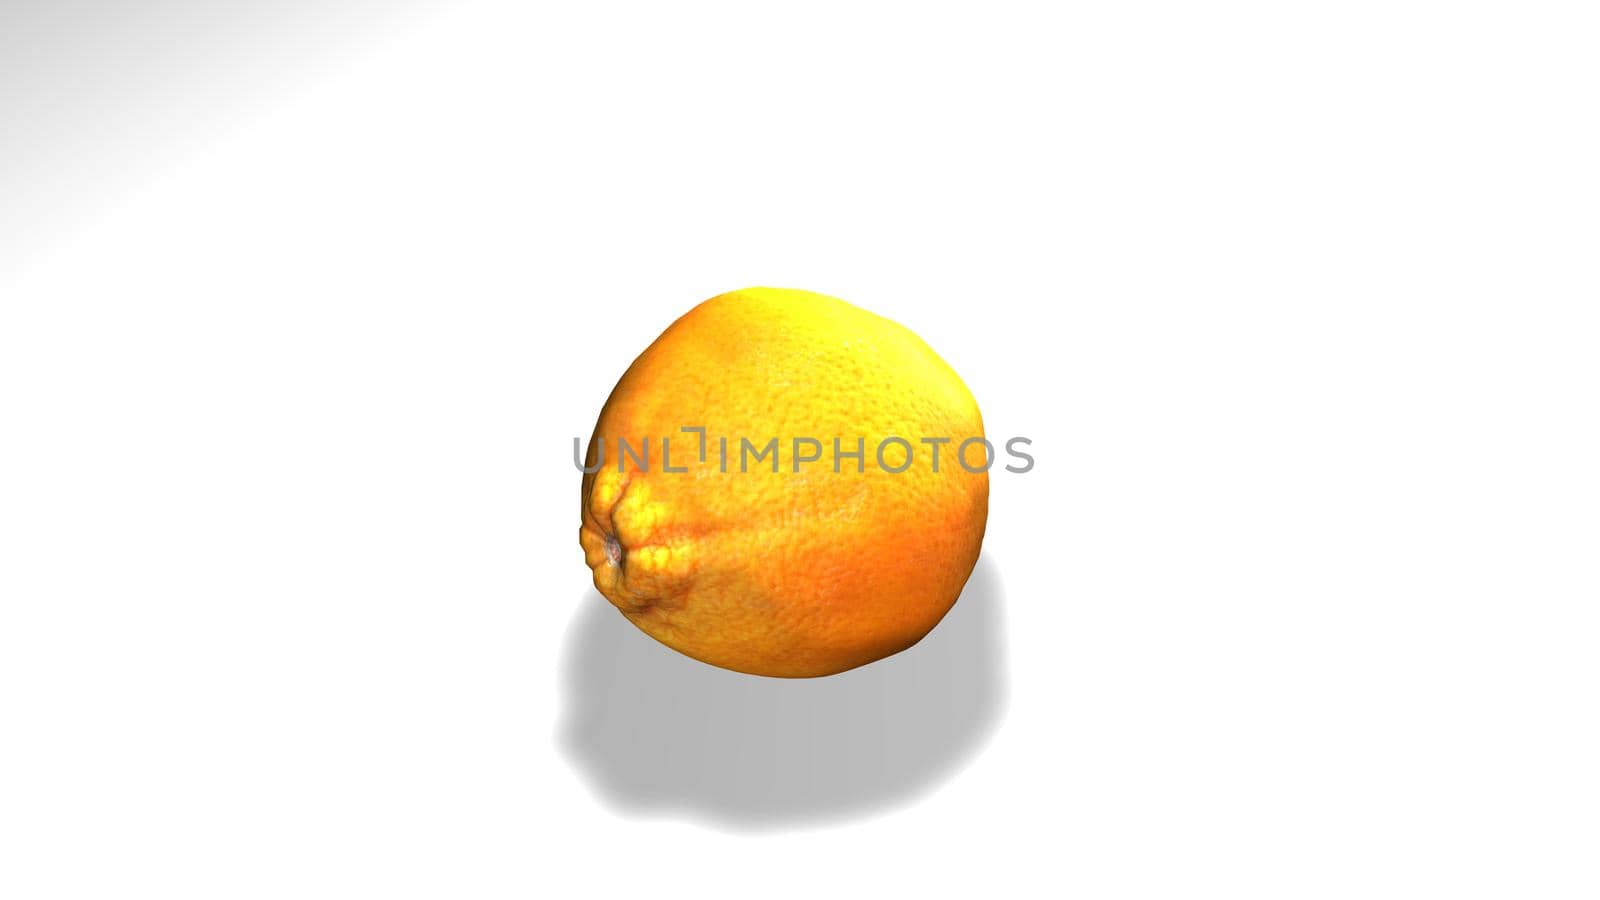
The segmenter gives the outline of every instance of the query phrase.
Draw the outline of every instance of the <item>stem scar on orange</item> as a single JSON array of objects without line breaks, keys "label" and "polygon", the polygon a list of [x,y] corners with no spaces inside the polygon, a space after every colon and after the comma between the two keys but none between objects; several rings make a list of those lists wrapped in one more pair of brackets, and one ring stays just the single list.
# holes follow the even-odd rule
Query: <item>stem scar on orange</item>
[{"label": "stem scar on orange", "polygon": [[766,676],[809,677],[838,673],[905,650],[927,634],[953,606],[978,558],[987,518],[988,469],[972,470],[956,456],[965,441],[984,436],[978,405],[955,371],[909,329],[833,297],[794,289],[750,288],[707,299],[676,321],[628,367],[603,407],[588,449],[583,482],[580,540],[597,589],[643,632],[690,657],[728,669]]}]

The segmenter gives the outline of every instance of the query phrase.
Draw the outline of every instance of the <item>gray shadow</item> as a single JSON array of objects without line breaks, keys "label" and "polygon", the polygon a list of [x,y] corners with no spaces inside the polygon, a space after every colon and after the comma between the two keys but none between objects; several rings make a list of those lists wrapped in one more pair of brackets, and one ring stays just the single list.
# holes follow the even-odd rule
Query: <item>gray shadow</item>
[{"label": "gray shadow", "polygon": [[678,654],[639,631],[593,590],[586,592],[563,651],[563,716],[557,740],[602,801],[622,813],[663,815],[745,830],[819,824],[886,811],[916,799],[962,768],[986,742],[1002,716],[1006,693],[1002,622],[1003,591],[996,565],[984,554],[950,614],[919,644],[890,658],[831,677],[793,680],[757,677],[719,669]]}]

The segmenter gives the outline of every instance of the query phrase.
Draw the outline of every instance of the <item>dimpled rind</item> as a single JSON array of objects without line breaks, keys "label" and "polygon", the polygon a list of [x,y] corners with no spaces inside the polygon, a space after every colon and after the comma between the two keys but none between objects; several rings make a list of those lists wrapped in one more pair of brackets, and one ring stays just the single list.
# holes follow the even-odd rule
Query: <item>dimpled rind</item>
[{"label": "dimpled rind", "polygon": [[[797,678],[832,674],[880,659],[916,644],[951,608],[976,563],[987,519],[988,472],[967,470],[955,457],[964,442],[984,435],[977,403],[955,372],[911,330],[833,297],[797,290],[753,287],[706,300],[670,326],[623,374],[602,411],[589,447],[588,467],[604,445],[604,465],[583,477],[580,540],[597,589],[641,630],[676,650],[713,665],[754,674]],[[815,439],[822,458],[795,467],[795,438]],[[648,446],[648,466],[618,450],[619,438],[635,452]],[[911,444],[913,464],[901,473],[905,446],[882,441],[895,436]],[[778,472],[770,455],[756,459],[776,437]],[[937,472],[927,439],[941,439]],[[835,441],[844,455],[864,449],[864,460],[835,455]],[[981,465],[981,448],[973,446],[966,461]],[[800,454],[816,455],[817,447],[802,441]],[[674,471],[663,467],[663,442]],[[607,542],[621,550],[613,560]]]}]

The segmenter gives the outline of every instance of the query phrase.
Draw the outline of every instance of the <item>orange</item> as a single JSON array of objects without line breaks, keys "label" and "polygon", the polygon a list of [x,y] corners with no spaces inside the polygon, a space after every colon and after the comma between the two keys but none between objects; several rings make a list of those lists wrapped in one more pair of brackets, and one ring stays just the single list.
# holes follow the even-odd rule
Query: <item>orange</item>
[{"label": "orange", "polygon": [[835,298],[799,290],[752,288],[707,299],[672,324],[626,370],[601,412],[585,461],[580,538],[597,590],[641,630],[671,648],[716,666],[764,676],[805,677],[837,673],[903,651],[926,635],[955,603],[978,557],[987,517],[989,451],[976,402],[955,371],[909,329]]}]

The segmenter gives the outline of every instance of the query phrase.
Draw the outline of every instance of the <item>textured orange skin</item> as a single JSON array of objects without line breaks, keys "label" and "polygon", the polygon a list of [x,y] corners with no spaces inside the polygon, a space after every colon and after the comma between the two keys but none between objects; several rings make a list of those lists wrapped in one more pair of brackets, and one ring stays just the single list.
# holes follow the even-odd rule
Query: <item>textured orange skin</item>
[{"label": "textured orange skin", "polygon": [[[693,658],[736,671],[769,676],[808,677],[839,673],[907,649],[930,631],[954,604],[978,558],[987,516],[988,476],[959,466],[954,453],[965,439],[984,435],[977,404],[956,373],[910,330],[835,298],[801,291],[756,287],[711,298],[672,324],[625,372],[602,411],[587,454],[590,468],[604,443],[604,465],[583,478],[580,540],[597,589],[642,631]],[[880,440],[902,436],[914,446],[912,467],[897,475],[881,470],[875,454]],[[770,456],[740,471],[740,438],[748,438],[756,450],[778,437],[779,472],[772,472]],[[823,442],[822,458],[793,471],[793,438],[810,437]],[[849,453],[865,438],[864,473],[847,457],[834,472],[833,438]],[[648,466],[618,453],[618,437],[636,450],[649,438]],[[935,474],[926,438],[948,437]],[[904,462],[904,448],[890,444],[883,453],[890,468]],[[706,427],[706,460],[700,461],[701,437],[680,428]],[[688,472],[663,471],[662,438],[668,439],[670,465]],[[728,438],[727,471],[723,473],[718,437]],[[974,444],[966,459],[981,465],[982,448]],[[620,546],[620,561],[610,559],[608,536]]]}]

